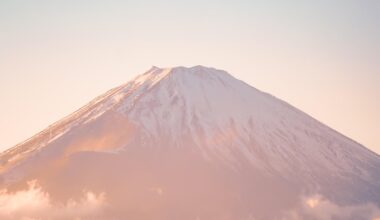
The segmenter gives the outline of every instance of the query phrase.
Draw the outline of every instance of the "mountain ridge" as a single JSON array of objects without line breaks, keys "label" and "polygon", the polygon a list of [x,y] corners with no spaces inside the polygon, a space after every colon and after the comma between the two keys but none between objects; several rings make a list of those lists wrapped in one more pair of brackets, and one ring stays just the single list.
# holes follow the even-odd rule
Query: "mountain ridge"
[{"label": "mountain ridge", "polygon": [[[77,195],[83,188],[105,192],[113,206],[107,213],[124,213],[122,219],[130,214],[124,207],[125,202],[137,210],[141,202],[148,202],[152,208],[131,215],[139,219],[149,219],[149,213],[159,213],[159,220],[176,213],[186,219],[192,219],[186,213],[202,212],[202,219],[217,219],[221,212],[226,219],[244,219],[253,214],[258,219],[276,219],[306,196],[322,196],[335,204],[350,206],[371,203],[380,206],[380,159],[378,155],[287,103],[269,94],[263,92],[221,70],[199,66],[189,68],[184,67],[166,68],[153,67],[129,82],[110,90],[42,132],[11,149],[0,154],[0,188],[24,185],[30,180],[37,179],[53,198],[63,202],[69,196]],[[161,201],[151,198],[152,186],[155,192],[169,201]],[[171,211],[175,208],[187,210],[181,214]],[[185,206],[181,204],[190,203],[199,205]],[[185,179],[193,183],[188,186]]]},{"label": "mountain ridge", "polygon": [[[236,83],[248,88],[253,89],[260,95],[268,96],[282,103],[285,107],[297,112],[305,115],[307,118],[319,123],[326,128],[330,129],[338,135],[342,136],[348,140],[353,142],[377,156],[378,155],[351,139],[343,135],[337,131],[328,127],[309,115],[301,111],[287,103],[267,93],[264,93],[249,85],[242,81],[238,80],[226,72],[212,68],[204,67],[200,65],[188,68],[182,66],[171,68],[159,68],[154,66],[146,72],[138,76],[128,83],[127,83],[108,91],[103,95],[96,98],[82,108],[50,126],[46,129],[29,139],[2,153],[2,154],[6,154],[17,149],[18,147],[31,141],[41,135],[46,135],[49,131],[49,138],[52,139],[52,130],[61,124],[72,123],[69,121],[75,120],[77,116],[90,109],[94,109],[100,103],[105,100],[111,104],[113,109],[116,106],[124,106],[120,108],[128,108],[123,105],[123,99],[127,98],[134,93],[138,93],[141,90],[146,90],[142,94],[135,96],[139,99],[143,96],[149,94],[150,90],[162,83],[166,83],[164,81],[177,80],[176,84],[172,87],[178,87],[181,80],[188,76],[183,74],[192,75],[188,80],[195,80],[199,77],[203,80],[209,80],[207,83],[218,81],[225,86],[230,81],[236,81]],[[106,110],[95,113],[95,117],[99,116],[109,109],[105,106]],[[215,115],[218,109],[214,109],[214,113]],[[223,108],[227,108],[227,106],[222,106]],[[196,82],[189,82],[193,84]],[[107,98],[112,100],[107,100]]]}]

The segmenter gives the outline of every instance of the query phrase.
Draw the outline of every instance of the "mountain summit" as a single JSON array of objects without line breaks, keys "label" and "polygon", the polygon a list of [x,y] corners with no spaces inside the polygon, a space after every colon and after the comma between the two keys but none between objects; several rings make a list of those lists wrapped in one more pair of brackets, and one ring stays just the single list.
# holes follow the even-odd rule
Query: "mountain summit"
[{"label": "mountain summit", "polygon": [[[16,216],[44,219],[64,219],[77,217],[83,219],[235,219],[359,219],[375,219],[380,212],[380,160],[379,156],[286,103],[268,94],[264,93],[237,79],[224,71],[201,66],[189,67],[162,68],[154,67],[127,83],[111,90],[91,102],[82,108],[26,141],[0,154],[0,185],[7,193],[0,194],[0,210],[1,196],[36,189],[25,183],[38,183],[39,190],[48,196],[48,207],[65,207],[64,211],[55,208],[54,214],[41,210],[27,211],[13,209],[4,214],[0,211],[0,217],[12,219]],[[96,201],[98,206],[91,206],[91,211],[69,213],[71,201],[75,201],[76,209],[87,210],[81,206]],[[80,199],[84,190],[91,191],[85,198]]]}]

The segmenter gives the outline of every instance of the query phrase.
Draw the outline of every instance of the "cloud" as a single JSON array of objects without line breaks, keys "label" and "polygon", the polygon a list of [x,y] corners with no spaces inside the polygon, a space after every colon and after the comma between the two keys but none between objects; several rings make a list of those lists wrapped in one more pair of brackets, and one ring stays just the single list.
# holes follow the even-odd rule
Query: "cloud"
[{"label": "cloud", "polygon": [[164,192],[162,188],[158,187],[152,187],[148,189],[150,190],[150,191],[155,193],[160,196],[162,196]]},{"label": "cloud", "polygon": [[85,219],[98,214],[105,208],[105,193],[96,194],[90,191],[85,191],[80,199],[75,200],[70,198],[66,203],[60,204],[53,204],[49,194],[43,191],[36,180],[28,182],[28,189],[11,193],[6,190],[0,191],[0,219],[5,220],[17,219],[26,220],[64,219]]},{"label": "cloud", "polygon": [[[108,206],[106,200],[105,193],[96,193],[89,191],[84,191],[80,198],[76,199],[70,199],[63,203],[54,203],[50,195],[39,186],[38,181],[29,181],[27,189],[14,192],[9,192],[5,190],[0,191],[0,220],[64,220],[68,219],[77,220],[102,219],[111,219],[105,217]],[[380,220],[380,209],[375,205],[370,203],[361,205],[341,206],[327,199],[321,195],[305,196],[301,197],[297,206],[291,210],[285,212],[279,220],[348,220],[352,219],[359,220]],[[161,197],[165,193],[161,187],[152,187],[147,189]]]},{"label": "cloud", "polygon": [[301,198],[300,203],[295,209],[286,212],[282,219],[283,220],[301,220],[305,219],[332,220],[347,220],[351,219],[374,220],[380,220],[380,210],[375,204],[369,203],[361,205],[341,206],[336,204],[320,195],[312,195],[314,196],[305,197]]}]

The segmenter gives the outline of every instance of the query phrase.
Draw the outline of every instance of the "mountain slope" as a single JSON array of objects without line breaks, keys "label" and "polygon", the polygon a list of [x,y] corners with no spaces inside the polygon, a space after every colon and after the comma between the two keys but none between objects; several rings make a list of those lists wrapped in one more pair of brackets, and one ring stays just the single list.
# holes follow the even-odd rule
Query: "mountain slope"
[{"label": "mountain slope", "polygon": [[84,188],[106,193],[111,206],[102,217],[121,219],[129,217],[136,219],[246,219],[254,217],[260,219],[282,219],[287,210],[293,209],[304,196],[320,195],[339,205],[350,206],[370,203],[380,206],[380,157],[293,107],[234,78],[226,72],[200,66],[190,68],[180,67],[162,69],[155,67],[126,84],[116,88],[99,97],[81,109],[32,138],[0,155],[2,186],[16,191],[22,188],[28,180],[36,179],[55,201],[65,201],[80,194]]}]

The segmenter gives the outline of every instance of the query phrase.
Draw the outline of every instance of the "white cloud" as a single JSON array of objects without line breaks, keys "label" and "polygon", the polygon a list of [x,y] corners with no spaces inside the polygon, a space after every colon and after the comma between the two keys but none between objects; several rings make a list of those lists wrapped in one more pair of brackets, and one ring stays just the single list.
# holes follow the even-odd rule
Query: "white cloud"
[{"label": "white cloud", "polygon": [[148,189],[150,190],[150,191],[155,193],[160,196],[162,196],[164,192],[162,188],[160,187],[152,187]]},{"label": "white cloud", "polygon": [[90,191],[83,192],[82,196],[79,200],[69,199],[66,203],[60,204],[53,204],[49,194],[41,189],[36,180],[35,180],[28,183],[28,189],[23,190],[12,193],[5,190],[0,191],[0,219],[8,220],[12,219],[31,220],[60,219],[80,219],[90,217],[100,213],[105,206],[105,193],[96,194]]},{"label": "white cloud", "polygon": [[352,219],[380,220],[380,210],[375,204],[369,203],[361,205],[341,206],[336,204],[320,195],[315,195],[308,197],[303,197],[298,207],[290,211],[286,212],[282,219],[285,220],[292,220],[315,219],[322,220],[343,219],[347,220]]}]

